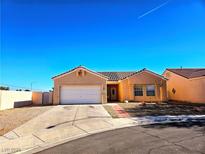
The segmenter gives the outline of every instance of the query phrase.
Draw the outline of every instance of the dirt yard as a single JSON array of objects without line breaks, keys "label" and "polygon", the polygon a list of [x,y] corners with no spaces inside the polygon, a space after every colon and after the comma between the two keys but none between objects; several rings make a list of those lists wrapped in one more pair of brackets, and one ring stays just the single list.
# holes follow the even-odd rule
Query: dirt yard
[{"label": "dirt yard", "polygon": [[[169,115],[205,115],[205,104],[186,104],[168,103],[161,103],[157,104],[153,103],[147,103],[144,105],[143,105],[140,103],[118,103],[118,105],[122,107],[131,117],[152,116]],[[105,109],[111,114],[113,118],[117,118],[117,115],[112,107],[112,106],[104,105]]]},{"label": "dirt yard", "polygon": [[52,108],[52,106],[42,106],[40,107],[27,107],[11,109],[0,111],[0,136],[4,135],[5,134],[10,131],[26,122]]}]

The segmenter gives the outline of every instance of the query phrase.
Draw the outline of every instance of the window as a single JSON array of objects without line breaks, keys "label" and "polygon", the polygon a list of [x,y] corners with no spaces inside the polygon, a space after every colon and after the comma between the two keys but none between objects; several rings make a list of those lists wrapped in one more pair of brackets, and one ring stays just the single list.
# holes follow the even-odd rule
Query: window
[{"label": "window", "polygon": [[146,92],[147,96],[155,96],[155,86],[153,85],[147,85],[146,88]]},{"label": "window", "polygon": [[134,95],[137,96],[143,96],[143,86],[139,85],[136,85],[134,88]]},{"label": "window", "polygon": [[115,95],[115,89],[112,89],[112,95]]}]

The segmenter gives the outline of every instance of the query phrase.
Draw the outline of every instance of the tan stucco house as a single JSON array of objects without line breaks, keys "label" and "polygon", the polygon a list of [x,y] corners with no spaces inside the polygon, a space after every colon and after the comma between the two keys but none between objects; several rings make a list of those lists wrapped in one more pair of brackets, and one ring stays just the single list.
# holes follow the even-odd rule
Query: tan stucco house
[{"label": "tan stucco house", "polygon": [[96,72],[88,69],[82,66],[79,66],[69,71],[56,76],[52,78],[54,82],[54,86],[53,101],[54,104],[64,104],[87,103],[96,103],[119,102],[124,102],[125,100],[132,101],[145,101],[149,102],[158,101],[167,101],[166,84],[166,79],[162,76],[150,71],[146,69],[141,70],[137,72],[136,71],[130,72]]},{"label": "tan stucco house", "polygon": [[168,79],[167,83],[168,97],[169,100],[180,101],[196,103],[205,103],[205,68],[195,69],[190,69],[181,68],[177,69],[166,69],[162,76],[166,77]]}]

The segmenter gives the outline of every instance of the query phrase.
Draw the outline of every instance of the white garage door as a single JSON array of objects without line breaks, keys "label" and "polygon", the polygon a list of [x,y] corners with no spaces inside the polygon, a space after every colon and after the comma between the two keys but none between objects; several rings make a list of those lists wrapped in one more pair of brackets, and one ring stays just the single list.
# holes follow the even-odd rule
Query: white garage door
[{"label": "white garage door", "polygon": [[101,93],[100,86],[63,86],[61,87],[60,96],[60,100],[61,104],[69,104],[86,103],[101,103]]}]

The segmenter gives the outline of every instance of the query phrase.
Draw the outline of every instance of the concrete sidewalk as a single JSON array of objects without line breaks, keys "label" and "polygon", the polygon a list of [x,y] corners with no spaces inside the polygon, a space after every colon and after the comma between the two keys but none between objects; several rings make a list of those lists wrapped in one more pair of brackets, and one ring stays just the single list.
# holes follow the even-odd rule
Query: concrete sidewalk
[{"label": "concrete sidewalk", "polygon": [[6,153],[25,152],[29,150],[28,154],[29,153],[37,151],[52,146],[75,139],[92,134],[108,130],[130,126],[135,126],[135,121],[127,118],[123,118],[113,119],[107,112],[102,105],[69,105],[65,106],[61,106],[56,106],[52,109],[38,116],[19,127],[1,137],[0,140],[0,153]]}]

